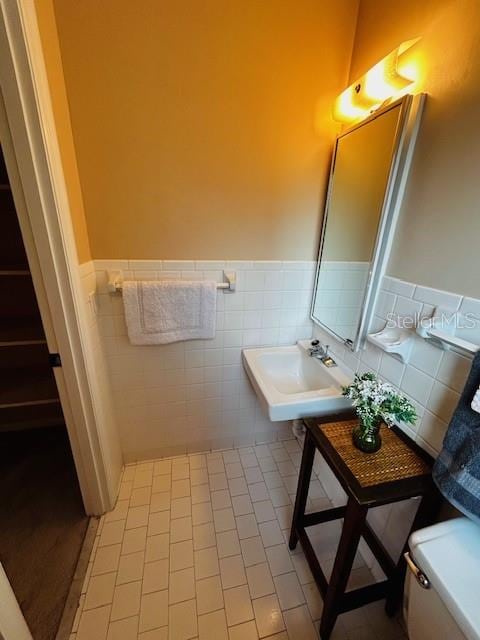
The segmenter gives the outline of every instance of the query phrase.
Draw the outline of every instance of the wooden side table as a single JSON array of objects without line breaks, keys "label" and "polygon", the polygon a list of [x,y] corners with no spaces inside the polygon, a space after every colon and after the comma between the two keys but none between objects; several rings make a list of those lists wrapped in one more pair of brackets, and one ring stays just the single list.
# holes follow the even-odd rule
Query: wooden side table
[{"label": "wooden side table", "polygon": [[[320,626],[321,640],[328,640],[339,614],[357,608],[373,601],[386,598],[386,614],[393,615],[401,600],[406,567],[402,552],[398,563],[394,561],[366,520],[368,509],[418,496],[422,497],[411,531],[431,524],[441,504],[440,494],[436,491],[431,476],[432,458],[397,428],[382,428],[382,448],[376,453],[364,453],[353,447],[351,433],[358,421],[352,413],[305,420],[306,432],[289,544],[291,550],[300,541],[314,578],[323,597],[324,605]],[[316,448],[322,454],[348,496],[347,505],[307,514],[305,510]],[[326,579],[306,531],[306,527],[343,518],[343,527],[330,579]],[[364,538],[388,578],[383,581],[349,591],[346,588],[361,536]]]}]

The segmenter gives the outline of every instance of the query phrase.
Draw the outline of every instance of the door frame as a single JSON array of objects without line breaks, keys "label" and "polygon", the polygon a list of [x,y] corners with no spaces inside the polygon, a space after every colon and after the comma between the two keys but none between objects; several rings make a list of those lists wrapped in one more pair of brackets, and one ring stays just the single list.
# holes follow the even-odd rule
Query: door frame
[{"label": "door frame", "polygon": [[96,418],[98,414],[92,392],[95,373],[88,363],[87,320],[70,211],[37,21],[33,0],[0,0],[0,135],[16,207],[44,327],[49,351],[61,355],[62,367],[54,370],[86,513],[90,515],[99,515],[112,508],[116,499],[108,483],[107,457],[103,451]]}]

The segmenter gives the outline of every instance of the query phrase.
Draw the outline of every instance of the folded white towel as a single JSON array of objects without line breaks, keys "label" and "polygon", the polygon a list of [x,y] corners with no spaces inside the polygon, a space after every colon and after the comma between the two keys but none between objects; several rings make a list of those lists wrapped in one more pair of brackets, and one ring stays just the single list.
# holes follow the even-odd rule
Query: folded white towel
[{"label": "folded white towel", "polygon": [[216,283],[208,281],[186,282],[188,281],[173,281],[140,282],[128,281],[123,283],[123,297],[126,321],[130,343],[138,345],[162,344],[185,340],[214,338],[216,317]]},{"label": "folded white towel", "polygon": [[480,413],[480,388],[479,388],[476,393],[472,401],[471,406],[472,409],[477,412]]}]

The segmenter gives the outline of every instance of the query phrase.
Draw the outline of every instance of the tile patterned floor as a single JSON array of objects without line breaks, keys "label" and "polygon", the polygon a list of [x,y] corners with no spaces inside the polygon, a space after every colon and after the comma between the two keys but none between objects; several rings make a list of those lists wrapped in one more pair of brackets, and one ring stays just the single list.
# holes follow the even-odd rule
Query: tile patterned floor
[{"label": "tile patterned floor", "polygon": [[[229,640],[316,640],[322,602],[300,547],[291,554],[286,543],[291,518],[301,451],[295,439],[266,445],[138,463],[125,467],[117,508],[101,519],[70,640]],[[405,637],[399,623],[386,617],[379,602],[339,617],[332,639],[396,640]],[[340,523],[330,523],[312,528],[311,539],[324,566],[331,569]],[[317,509],[329,503],[319,479],[314,475],[309,496],[309,509]],[[371,580],[371,574],[358,554],[351,577],[351,587]]]}]

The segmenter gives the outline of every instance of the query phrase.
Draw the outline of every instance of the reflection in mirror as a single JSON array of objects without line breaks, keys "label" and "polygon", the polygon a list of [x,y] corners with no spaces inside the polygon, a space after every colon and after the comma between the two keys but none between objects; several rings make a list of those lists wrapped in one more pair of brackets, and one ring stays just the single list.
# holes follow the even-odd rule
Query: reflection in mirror
[{"label": "reflection in mirror", "polygon": [[379,244],[379,231],[386,207],[386,193],[390,183],[405,111],[407,100],[402,100],[362,123],[340,135],[337,140],[330,178],[329,189],[322,233],[316,288],[311,318],[349,345],[358,347],[359,335],[368,289],[372,281],[371,274]]}]

